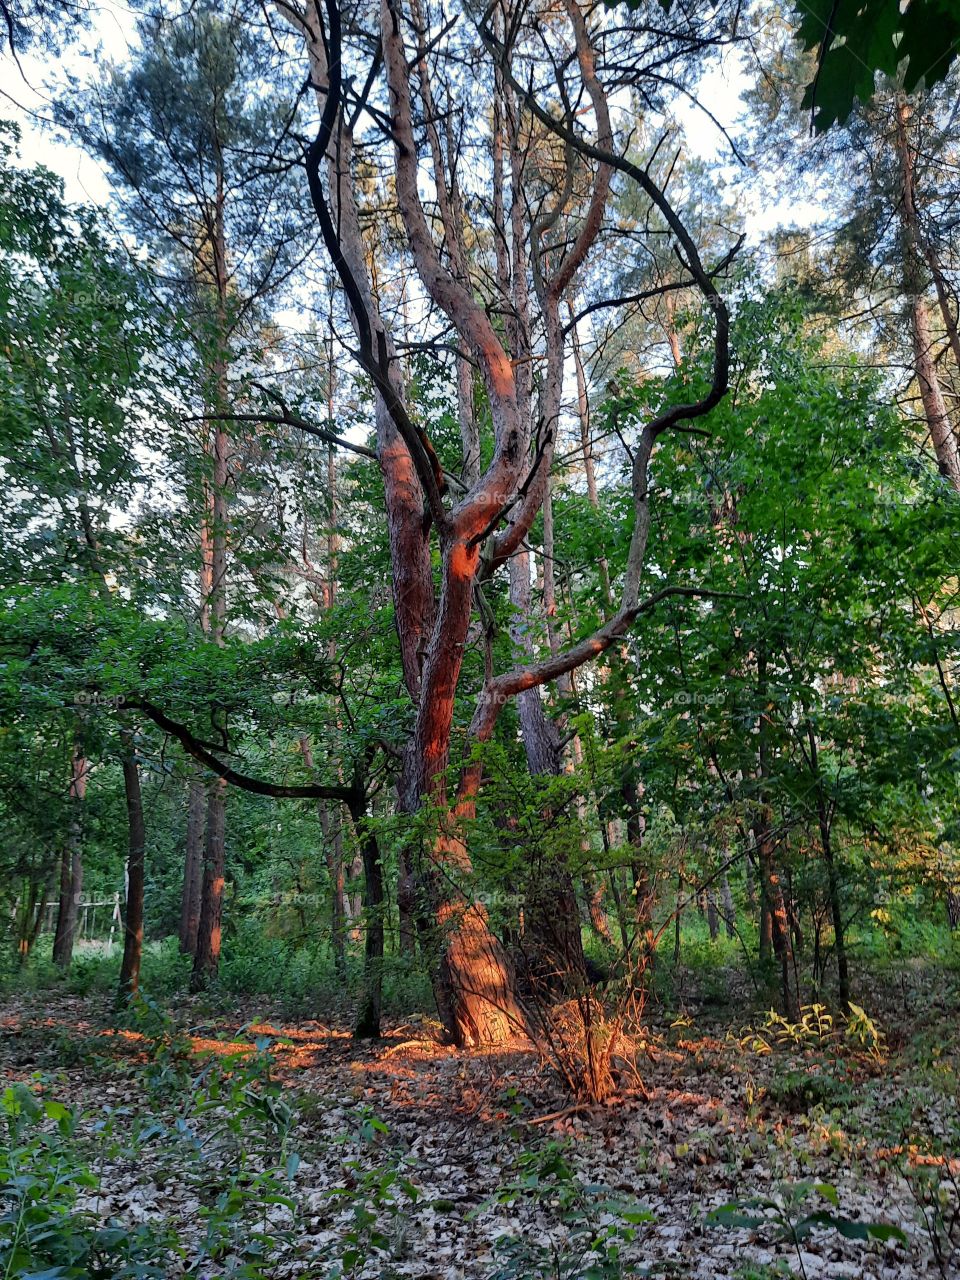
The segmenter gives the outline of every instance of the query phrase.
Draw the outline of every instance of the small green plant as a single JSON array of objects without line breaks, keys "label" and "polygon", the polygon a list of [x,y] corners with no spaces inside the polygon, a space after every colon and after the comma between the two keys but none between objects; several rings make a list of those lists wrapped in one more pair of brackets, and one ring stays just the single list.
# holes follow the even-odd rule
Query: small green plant
[{"label": "small green plant", "polygon": [[[901,1228],[889,1223],[870,1223],[848,1218],[832,1210],[839,1210],[839,1196],[832,1184],[801,1181],[782,1185],[779,1197],[757,1196],[727,1204],[711,1211],[706,1218],[708,1224],[734,1229],[771,1227],[777,1240],[791,1244],[796,1252],[801,1275],[806,1277],[801,1244],[816,1227],[834,1229],[847,1239],[865,1241],[874,1239],[882,1241],[895,1240],[904,1245],[908,1240]],[[805,1206],[813,1194],[827,1201],[831,1208],[804,1212]]]},{"label": "small green plant", "polygon": [[862,1007],[851,1002],[846,1020],[845,1035],[848,1041],[878,1060],[882,1058],[885,1049],[883,1033]]},{"label": "small green plant", "polygon": [[928,1239],[934,1263],[944,1280],[957,1275],[960,1268],[960,1162],[953,1153],[958,1149],[958,1131],[956,1119],[945,1123],[946,1139],[932,1140],[928,1134],[904,1133],[894,1165],[899,1171],[916,1206],[920,1223]]},{"label": "small green plant", "polygon": [[624,1202],[601,1185],[581,1183],[569,1159],[569,1145],[555,1140],[535,1150],[523,1152],[516,1161],[515,1177],[474,1213],[480,1214],[494,1205],[540,1207],[554,1222],[545,1240],[533,1233],[505,1234],[495,1241],[496,1265],[490,1280],[619,1280],[630,1273],[623,1257],[623,1246],[635,1240],[639,1225],[653,1221],[653,1214],[641,1205]]},{"label": "small green plant", "polygon": [[289,1182],[296,1170],[296,1163],[291,1159],[287,1171],[268,1169],[258,1173],[245,1169],[229,1177],[227,1183],[199,1213],[204,1225],[204,1234],[192,1271],[198,1275],[207,1275],[210,1263],[217,1267],[217,1275],[237,1280],[260,1280],[267,1275],[281,1243],[292,1243],[297,1217],[297,1202],[290,1194]]},{"label": "small green plant", "polygon": [[174,1244],[165,1231],[145,1224],[132,1228],[112,1221],[102,1222],[91,1212],[78,1207],[82,1192],[96,1190],[100,1181],[79,1156],[75,1145],[76,1113],[56,1100],[44,1099],[23,1083],[5,1089],[0,1098],[0,1109],[8,1133],[0,1155],[0,1271],[6,1280],[38,1280],[41,1276],[59,1280],[146,1280],[167,1275]]},{"label": "small green plant", "polygon": [[746,1263],[736,1273],[736,1280],[788,1280],[794,1274],[786,1262],[781,1259],[773,1263]]},{"label": "small green plant", "polygon": [[[411,1167],[407,1158],[389,1143],[389,1128],[367,1108],[354,1113],[354,1132],[342,1135],[341,1142],[353,1146],[355,1154],[343,1162],[343,1184],[326,1192],[325,1197],[337,1217],[338,1238],[324,1248],[322,1258],[329,1267],[329,1280],[358,1275],[374,1256],[380,1276],[389,1276],[389,1263],[406,1252],[406,1209],[420,1199],[419,1189],[409,1176]],[[371,1167],[365,1167],[363,1153],[380,1148],[380,1160]]]},{"label": "small green plant", "polygon": [[810,1064],[790,1065],[781,1070],[772,1072],[767,1088],[767,1095],[771,1101],[794,1113],[808,1112],[817,1107],[831,1108],[849,1105],[853,1100],[853,1091],[845,1079],[824,1069],[821,1061]]}]

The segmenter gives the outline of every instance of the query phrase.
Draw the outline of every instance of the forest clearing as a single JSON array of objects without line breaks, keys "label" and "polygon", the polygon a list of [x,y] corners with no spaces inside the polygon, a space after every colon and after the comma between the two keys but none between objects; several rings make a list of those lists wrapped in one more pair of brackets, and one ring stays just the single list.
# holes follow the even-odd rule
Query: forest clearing
[{"label": "forest clearing", "polygon": [[348,1278],[866,1280],[960,1276],[960,784],[960,0],[350,0],[0,0],[0,913],[0,1272],[4,1280],[344,1280]]}]

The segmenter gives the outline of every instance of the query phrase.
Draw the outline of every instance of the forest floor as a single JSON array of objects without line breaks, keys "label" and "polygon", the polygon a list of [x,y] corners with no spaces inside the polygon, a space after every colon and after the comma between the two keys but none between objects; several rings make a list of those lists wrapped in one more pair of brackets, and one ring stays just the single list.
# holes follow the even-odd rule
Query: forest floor
[{"label": "forest floor", "polygon": [[[944,995],[940,975],[908,965],[873,991],[871,1010],[886,1033],[880,1045],[850,1047],[824,1028],[786,1033],[756,1017],[730,1034],[731,1011],[702,1008],[654,1017],[617,1094],[602,1106],[575,1112],[533,1049],[462,1054],[440,1044],[428,1017],[395,1027],[377,1044],[356,1043],[343,1028],[271,1017],[262,1007],[212,1010],[209,1001],[179,1001],[173,1024],[149,1012],[140,1029],[117,1030],[108,1001],[39,992],[5,997],[0,1006],[0,1070],[7,1085],[20,1082],[78,1111],[76,1142],[96,1180],[83,1191],[79,1207],[127,1227],[162,1222],[183,1254],[162,1274],[213,1277],[232,1275],[457,1278],[659,1275],[711,1280],[789,1275],[877,1280],[960,1274],[959,1022],[955,992]],[[863,1238],[866,1223],[888,1238]],[[707,1215],[732,1204],[717,1223]]]}]

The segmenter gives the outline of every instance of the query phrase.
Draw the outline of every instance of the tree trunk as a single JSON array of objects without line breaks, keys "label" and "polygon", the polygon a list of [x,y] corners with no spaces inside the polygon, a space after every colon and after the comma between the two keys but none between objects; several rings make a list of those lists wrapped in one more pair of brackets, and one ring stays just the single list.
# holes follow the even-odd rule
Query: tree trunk
[{"label": "tree trunk", "polygon": [[906,99],[901,96],[896,107],[897,141],[902,177],[901,222],[904,240],[904,290],[909,300],[916,375],[925,416],[939,469],[954,489],[960,492],[960,448],[948,414],[936,367],[932,332],[924,295],[927,283],[922,270],[922,251],[915,191],[915,156],[908,130],[912,111]]},{"label": "tree trunk", "polygon": [[[794,980],[794,960],[789,918],[780,876],[775,864],[774,845],[768,815],[764,814],[755,829],[765,917],[764,928],[769,930],[769,941],[779,966],[784,1014],[795,1020],[799,1014],[799,1000]],[[763,948],[763,929],[760,942]]]},{"label": "tree trunk", "polygon": [[399,850],[398,857],[397,904],[399,920],[399,950],[401,955],[413,957],[416,951],[416,886],[410,850],[405,846]]},{"label": "tree trunk", "polygon": [[840,1007],[846,1013],[849,1009],[851,995],[839,874],[832,844],[832,832],[824,798],[821,790],[818,795],[818,816],[821,838],[821,846],[828,877],[828,893],[838,972],[838,991]]},{"label": "tree trunk", "polygon": [[379,1038],[381,1030],[382,989],[386,907],[382,864],[379,842],[367,823],[364,803],[359,797],[350,803],[351,815],[360,845],[363,868],[365,892],[365,932],[363,990],[354,1025],[354,1037],[359,1038]]},{"label": "tree trunk", "polygon": [[124,924],[124,945],[119,982],[119,998],[123,1000],[133,996],[138,990],[144,930],[145,829],[139,768],[133,746],[132,735],[125,731],[125,751],[122,763],[128,828],[127,890]]},{"label": "tree trunk", "polygon": [[728,938],[733,939],[736,933],[735,922],[735,910],[730,882],[728,874],[725,870],[722,881],[723,911],[723,920]]},{"label": "tree trunk", "polygon": [[331,943],[336,974],[342,979],[346,977],[346,932],[347,914],[346,905],[342,825],[336,804],[322,801],[319,807],[320,823],[324,841],[324,852],[330,887],[330,907]]},{"label": "tree trunk", "polygon": [[[789,918],[779,873],[775,864],[775,851],[772,824],[772,809],[768,797],[768,781],[771,770],[768,715],[763,709],[759,717],[757,729],[758,745],[758,796],[761,808],[753,828],[762,890],[762,899],[769,922],[770,940],[775,955],[779,962],[784,1015],[795,1020],[799,1015],[799,999],[794,978],[795,970]],[[762,646],[757,655],[757,682],[758,706],[765,708],[767,700],[767,655]],[[761,952],[763,948],[764,922],[761,928]]]},{"label": "tree trunk", "polygon": [[[581,988],[586,973],[579,913],[573,881],[566,860],[545,849],[527,877],[524,914],[524,950],[527,967],[534,982],[545,981],[548,986]],[[562,767],[555,727],[546,715],[538,687],[519,693],[517,700],[523,743],[531,778],[558,776]],[[510,562],[510,600],[515,611],[511,631],[515,646],[523,660],[531,660],[534,654],[529,625],[532,608],[529,553],[524,550],[516,553]]]},{"label": "tree trunk", "polygon": [[82,839],[82,806],[86,791],[89,763],[75,746],[71,760],[71,778],[69,786],[67,830],[62,853],[58,910],[53,949],[53,961],[61,968],[68,968],[72,959],[77,930],[83,883]]},{"label": "tree trunk", "polygon": [[204,811],[204,789],[202,781],[197,777],[193,777],[189,784],[183,884],[182,888],[179,936],[181,954],[195,955],[197,944],[203,871]]},{"label": "tree trunk", "polygon": [[197,942],[190,984],[191,991],[197,992],[205,989],[218,973],[221,948],[221,930],[225,867],[225,811],[224,798],[226,785],[221,778],[210,783],[207,802],[204,860]]},{"label": "tree trunk", "polygon": [[40,932],[47,907],[57,867],[42,883],[31,882],[24,907],[21,913],[20,934],[18,941],[18,957],[20,965],[24,965],[28,960]]},{"label": "tree trunk", "polygon": [[717,941],[719,937],[719,919],[715,894],[712,888],[708,888],[706,892],[706,911],[709,933],[711,941]]}]

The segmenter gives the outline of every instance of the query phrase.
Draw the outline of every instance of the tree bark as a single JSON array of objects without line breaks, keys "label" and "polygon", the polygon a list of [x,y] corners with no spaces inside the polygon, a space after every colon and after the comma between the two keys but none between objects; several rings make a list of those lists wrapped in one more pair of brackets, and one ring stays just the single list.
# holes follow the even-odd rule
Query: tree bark
[{"label": "tree bark", "polygon": [[960,492],[960,447],[946,407],[934,358],[934,342],[924,294],[926,287],[922,269],[922,251],[915,191],[915,156],[909,135],[909,124],[913,110],[902,95],[896,105],[896,135],[902,175],[901,223],[904,241],[904,289],[909,301],[916,376],[925,417],[940,472],[956,491]]},{"label": "tree bark", "polygon": [[[231,447],[225,417],[216,418],[210,443],[212,475],[208,490],[208,525],[202,543],[210,552],[201,579],[205,607],[200,617],[209,643],[223,646],[227,614],[228,490]],[[225,866],[225,829],[226,783],[217,778],[208,785],[201,899],[190,989],[200,991],[218,974],[221,947],[221,928]],[[212,235],[215,329],[213,350],[209,355],[209,400],[217,414],[225,414],[229,408],[228,363],[228,333],[229,285],[226,232],[226,181],[222,153],[217,146],[216,200],[212,216]]]},{"label": "tree bark", "polygon": [[188,801],[184,864],[179,934],[180,950],[183,954],[195,955],[197,944],[204,859],[203,854],[205,794],[201,779],[193,775],[188,788]]},{"label": "tree bark", "polygon": [[710,938],[715,942],[719,937],[720,926],[715,891],[711,888],[706,889],[706,913]]},{"label": "tree bark", "polygon": [[842,1011],[849,1011],[851,994],[839,871],[834,853],[832,838],[832,825],[822,781],[819,774],[817,745],[812,726],[808,726],[808,731],[811,755],[811,766],[816,776],[816,788],[817,812],[822,854],[827,872],[829,905],[834,932],[834,946],[837,962],[839,1003]]},{"label": "tree bark", "polygon": [[207,798],[205,842],[200,911],[198,925],[197,943],[189,988],[195,993],[205,989],[218,974],[221,948],[222,911],[225,874],[225,809],[224,800],[226,785],[223,779],[215,779],[210,782]]},{"label": "tree bark", "polygon": [[132,997],[138,991],[144,931],[145,829],[139,766],[133,748],[132,735],[127,735],[130,739],[125,745],[125,753],[122,765],[128,828],[127,891],[124,921],[124,946],[119,981],[119,998],[123,1000]]},{"label": "tree bark", "polygon": [[767,691],[767,657],[762,647],[757,656],[757,680],[758,704],[761,709],[758,722],[758,787],[759,813],[753,827],[762,889],[763,908],[766,913],[761,926],[761,949],[763,945],[763,932],[768,918],[772,949],[779,963],[784,1014],[795,1021],[799,1014],[799,998],[796,988],[793,950],[788,912],[780,876],[775,863],[775,845],[772,827],[772,808],[767,794],[770,769],[769,723],[766,711]]},{"label": "tree bark", "polygon": [[67,830],[62,853],[58,910],[53,949],[53,961],[61,968],[68,968],[72,959],[77,930],[83,883],[82,836],[82,807],[86,792],[89,763],[81,754],[79,746],[75,746],[71,758],[71,778],[69,783]]},{"label": "tree bark", "polygon": [[324,853],[329,882],[331,941],[335,971],[342,980],[346,975],[346,929],[347,921],[342,824],[335,804],[322,801],[319,806],[319,816],[324,845]]},{"label": "tree bark", "polygon": [[732,892],[728,874],[725,870],[722,880],[723,912],[723,921],[728,938],[733,939],[736,933],[735,920],[735,911]]},{"label": "tree bark", "polygon": [[365,932],[363,989],[354,1025],[354,1037],[364,1039],[379,1038],[381,1031],[382,991],[386,905],[381,855],[376,833],[368,826],[365,805],[358,791],[357,797],[350,802],[350,812],[361,849],[365,891]]}]

